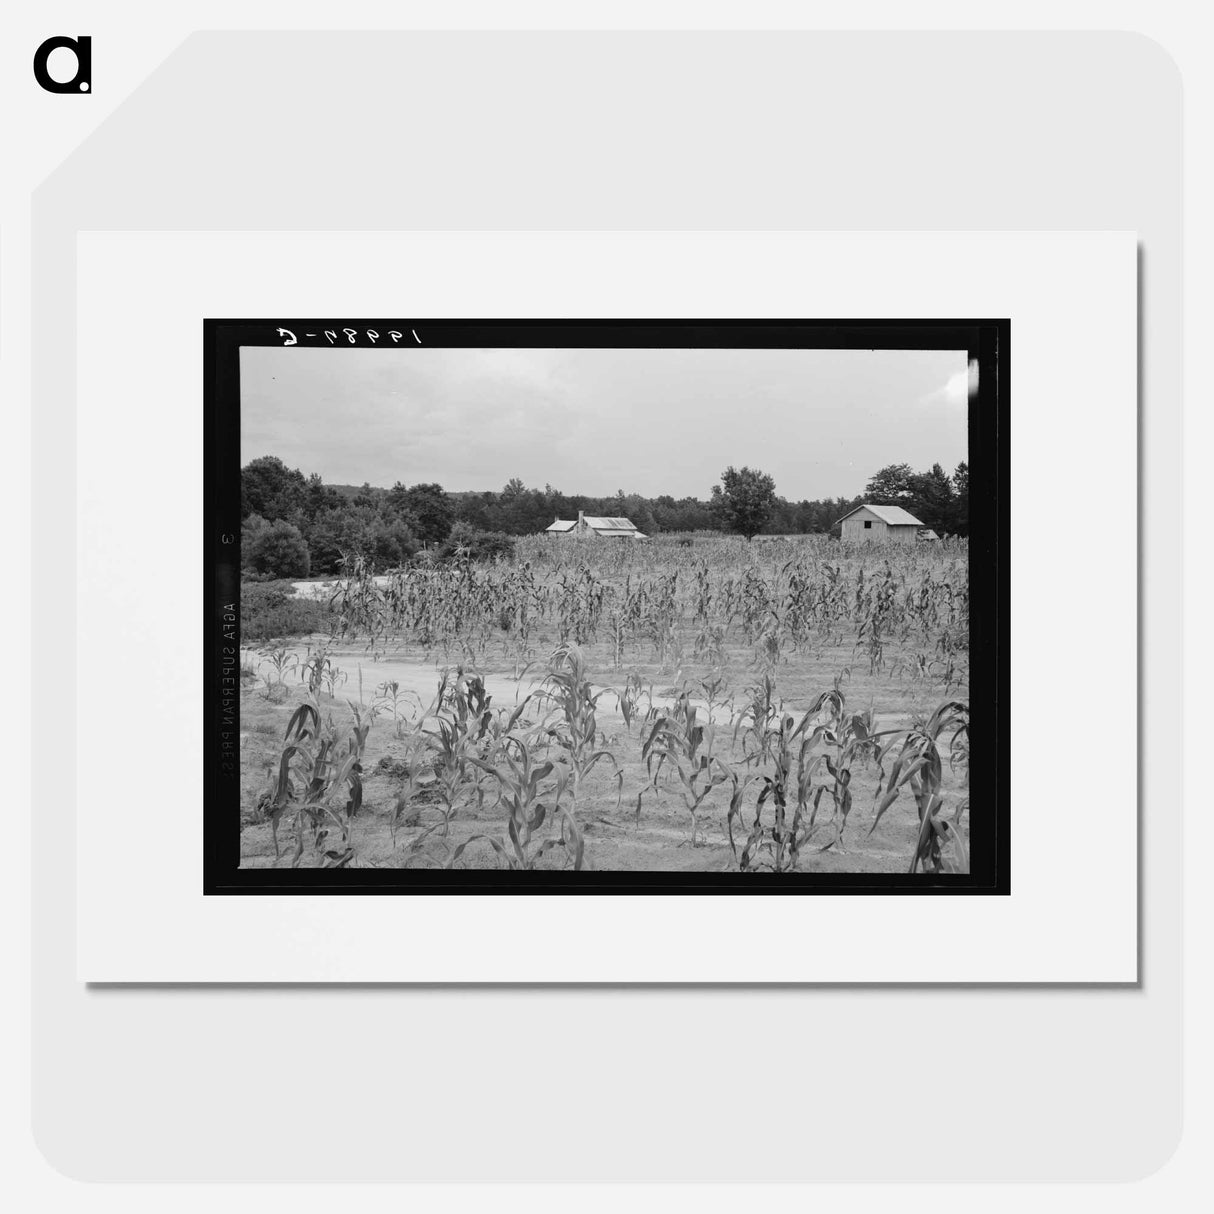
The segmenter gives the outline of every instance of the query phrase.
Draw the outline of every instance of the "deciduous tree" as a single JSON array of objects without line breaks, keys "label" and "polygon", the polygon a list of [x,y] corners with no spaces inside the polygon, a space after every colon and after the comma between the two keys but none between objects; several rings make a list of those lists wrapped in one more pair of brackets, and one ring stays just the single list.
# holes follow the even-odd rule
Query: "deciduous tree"
[{"label": "deciduous tree", "polygon": [[242,541],[242,562],[246,567],[259,574],[276,578],[308,577],[310,572],[310,555],[308,545],[299,529],[284,520],[279,520],[250,528],[250,533]]},{"label": "deciduous tree", "polygon": [[874,504],[907,506],[912,496],[912,481],[915,474],[908,463],[885,466],[870,478],[865,489],[864,501]]},{"label": "deciduous tree", "polygon": [[748,541],[761,531],[772,515],[776,503],[775,484],[771,476],[759,470],[744,466],[739,470],[730,465],[721,476],[721,484],[713,487],[711,505],[714,511],[721,517],[728,529],[745,536]]}]

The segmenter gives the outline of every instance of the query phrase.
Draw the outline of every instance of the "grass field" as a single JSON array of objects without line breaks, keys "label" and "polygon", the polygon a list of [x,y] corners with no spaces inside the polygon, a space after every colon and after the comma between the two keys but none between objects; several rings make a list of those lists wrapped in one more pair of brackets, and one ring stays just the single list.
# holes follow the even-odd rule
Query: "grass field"
[{"label": "grass field", "polygon": [[320,607],[326,628],[246,649],[241,708],[241,855],[245,866],[574,868],[584,870],[902,872],[968,871],[969,554],[964,540],[903,546],[849,546],[817,536],[774,540],[662,536],[648,543],[527,538],[511,563],[421,565],[377,578],[356,562]]}]

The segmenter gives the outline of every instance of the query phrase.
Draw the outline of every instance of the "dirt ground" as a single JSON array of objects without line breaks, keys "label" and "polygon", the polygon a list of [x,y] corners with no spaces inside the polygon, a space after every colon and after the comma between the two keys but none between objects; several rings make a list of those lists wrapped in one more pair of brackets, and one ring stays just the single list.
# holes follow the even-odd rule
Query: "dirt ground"
[{"label": "dirt ground", "polygon": [[[353,718],[350,702],[370,706],[379,686],[394,679],[401,687],[403,720],[397,726],[389,712],[377,715],[368,736],[363,761],[363,805],[353,821],[351,840],[357,867],[444,865],[455,848],[475,834],[505,839],[507,814],[489,794],[480,809],[470,801],[459,809],[446,834],[431,829],[418,855],[409,846],[441,818],[436,796],[421,797],[393,840],[390,822],[401,780],[399,764],[417,752],[417,730],[435,724],[421,719],[421,706],[432,704],[445,662],[408,645],[373,657],[358,645],[330,646],[330,656],[345,677],[332,694],[320,693],[322,707],[344,731]],[[585,837],[584,867],[592,870],[737,871],[727,836],[728,783],[716,788],[699,808],[694,847],[691,820],[677,781],[663,780],[654,793],[641,760],[641,722],[626,724],[610,691],[598,701],[598,726],[623,775],[622,784],[608,763],[599,763],[582,789],[577,812]],[[839,678],[849,713],[873,708],[877,730],[906,727],[950,698],[968,699],[968,686],[946,689],[916,674],[915,644],[885,654],[884,668],[875,673],[846,639],[840,644],[818,642],[785,658],[774,674],[784,710],[798,717]],[[243,867],[289,867],[296,846],[290,813],[279,822],[280,856],[276,859],[270,824],[259,806],[274,783],[287,722],[306,694],[297,673],[288,673],[282,686],[269,687],[278,677],[261,653],[250,649],[243,657],[260,678],[247,680],[241,694],[241,854]],[[841,842],[836,841],[827,796],[797,870],[807,872],[907,872],[918,830],[918,815],[907,789],[869,834],[876,805],[877,767],[870,761],[852,767],[853,807]],[[655,708],[670,704],[680,681],[696,686],[710,673],[707,665],[691,663],[679,671],[661,667],[644,653],[630,653],[619,670],[613,668],[607,644],[587,646],[594,687],[622,687],[630,671],[651,686]],[[521,672],[517,662],[490,654],[475,665],[496,708],[513,708],[541,685],[543,662]],[[745,649],[730,650],[725,674],[740,709],[743,689],[758,678]],[[717,708],[715,751],[728,763],[741,762],[741,746],[732,739],[729,708]],[[949,771],[946,752],[944,813],[949,816],[969,794],[962,770]],[[459,856],[458,867],[493,867],[502,864],[489,844],[475,841]],[[745,828],[733,827],[739,851],[753,822],[757,785],[745,796]],[[565,866],[563,853],[555,848],[540,865]],[[321,861],[309,843],[300,862],[307,867]],[[304,659],[308,642],[292,646],[293,657]],[[555,833],[555,825],[545,822],[541,837]],[[636,797],[644,791],[638,819]],[[968,811],[962,820],[968,841]]]}]

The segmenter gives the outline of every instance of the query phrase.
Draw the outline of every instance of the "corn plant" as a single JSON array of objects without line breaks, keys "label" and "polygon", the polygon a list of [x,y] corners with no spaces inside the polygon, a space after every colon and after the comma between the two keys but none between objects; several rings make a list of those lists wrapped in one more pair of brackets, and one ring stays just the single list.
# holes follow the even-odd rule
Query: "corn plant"
[{"label": "corn plant", "polygon": [[631,578],[627,577],[622,591],[612,594],[606,615],[611,639],[614,667],[618,670],[622,663],[625,644],[642,622],[644,597],[642,590],[632,588]]},{"label": "corn plant", "polygon": [[326,644],[322,643],[315,648],[308,646],[303,662],[299,666],[299,678],[307,686],[309,694],[314,698],[318,698],[321,691],[326,690],[332,695],[338,682],[344,681],[346,676],[334,665]]},{"label": "corn plant", "polygon": [[643,627],[645,632],[653,641],[658,662],[662,667],[681,668],[683,661],[683,648],[679,629],[678,570],[674,569],[671,573],[660,575],[643,590]]},{"label": "corn plant", "polygon": [[321,861],[329,866],[345,866],[353,857],[348,847],[351,821],[362,804],[361,756],[366,734],[357,723],[344,754],[339,754],[337,739],[330,733],[322,732],[319,710],[313,702],[305,702],[293,714],[288,724],[279,763],[278,777],[270,807],[271,828],[276,860],[281,856],[278,841],[279,819],[295,802],[296,846],[291,865],[297,868],[303,856],[305,821],[312,830],[314,847],[319,851],[333,826],[339,831],[344,848],[340,851],[326,850]]},{"label": "corn plant", "polygon": [[394,734],[399,739],[404,737],[405,716],[402,707],[415,702],[420,711],[421,705],[420,698],[412,691],[408,689],[402,690],[397,680],[387,680],[377,687],[372,707],[391,712]]},{"label": "corn plant", "polygon": [[783,626],[781,619],[775,611],[771,611],[759,630],[754,645],[754,654],[753,665],[767,676],[772,676],[782,659],[781,635]]},{"label": "corn plant", "polygon": [[949,701],[937,708],[927,723],[902,733],[900,746],[891,741],[885,753],[895,752],[888,777],[878,787],[879,800],[869,834],[873,833],[885,813],[896,800],[905,786],[909,786],[917,808],[920,825],[909,868],[912,875],[921,866],[926,873],[969,872],[968,851],[961,830],[961,817],[965,804],[958,805],[951,821],[942,817],[944,798],[941,790],[944,768],[939,746],[943,735],[951,731],[949,742],[950,753],[955,747],[968,757],[969,709],[962,701]]},{"label": "corn plant", "polygon": [[264,699],[272,701],[283,698],[287,691],[286,677],[298,665],[298,659],[292,650],[284,645],[270,645],[259,650],[263,659],[259,666],[266,666],[270,669],[263,677],[265,689],[262,694]]},{"label": "corn plant", "polygon": [[[872,727],[872,712],[846,714],[843,693],[837,687],[830,692],[820,695],[801,722],[806,731],[799,756],[797,790],[798,807],[802,809],[812,801],[807,827],[807,837],[814,833],[823,797],[829,795],[832,805],[832,814],[828,824],[834,827],[834,837],[820,851],[832,848],[844,853],[843,839],[847,821],[853,806],[853,796],[850,788],[853,761],[871,759],[877,744]],[[814,778],[823,767],[831,780],[815,784]],[[812,753],[819,744],[825,748],[820,754]]]},{"label": "corn plant", "polygon": [[420,825],[421,811],[417,803],[426,790],[434,787],[437,778],[430,760],[430,750],[424,738],[413,735],[412,747],[400,766],[404,769],[389,823],[393,846],[396,847],[397,833],[401,826],[414,827]]},{"label": "corn plant", "polygon": [[[645,684],[639,674],[629,673],[623,688],[615,693],[620,711],[625,723],[625,728],[630,730],[633,719],[646,720],[651,718],[654,712],[653,703],[652,684]],[[643,715],[641,713],[641,697],[646,697],[647,707]]]},{"label": "corn plant", "polygon": [[561,753],[561,762],[567,775],[570,799],[565,815],[567,821],[574,823],[582,785],[597,764],[605,758],[615,769],[619,792],[618,800],[622,798],[623,774],[609,749],[598,746],[599,734],[596,717],[597,702],[608,689],[592,692],[586,661],[579,648],[566,646],[556,651],[551,660],[548,674],[536,694],[537,701],[548,704],[556,715],[556,722],[545,729],[546,735]]},{"label": "corn plant", "polygon": [[708,624],[712,620],[715,596],[710,563],[705,560],[698,560],[693,568],[694,590],[692,621],[703,626]]},{"label": "corn plant", "polygon": [[473,730],[480,723],[471,721],[466,698],[459,697],[450,715],[436,717],[434,729],[424,731],[430,740],[435,756],[435,768],[442,794],[442,833],[444,837],[449,833],[449,826],[463,800],[463,791],[470,778],[469,761],[476,753]]},{"label": "corn plant", "polygon": [[[739,854],[733,832],[733,821],[743,817],[743,795],[746,785],[735,772],[730,771],[734,786],[727,821],[730,848],[740,872],[795,872],[803,848],[812,832],[812,823],[806,822],[809,783],[793,778],[793,744],[805,731],[809,718],[808,713],[797,726],[792,716],[781,716],[771,748],[772,772],[750,773],[745,782],[756,781],[762,785],[755,807],[755,816],[748,836]],[[805,754],[811,743],[806,739],[801,744],[800,771],[806,771]],[[763,809],[770,802],[774,814],[770,827],[763,822]],[[794,803],[791,823],[788,817],[790,794]]]},{"label": "corn plant", "polygon": [[712,754],[715,727],[710,720],[700,723],[697,708],[689,704],[689,696],[685,693],[678,698],[671,712],[657,717],[643,742],[641,755],[654,790],[658,789],[658,782],[663,766],[673,769],[681,787],[681,794],[691,820],[691,846],[698,845],[698,813],[702,804],[715,788],[732,777],[730,769]]},{"label": "corn plant", "polygon": [[373,708],[367,715],[367,720],[363,719],[364,710],[362,706],[351,701],[347,701],[354,719],[351,735],[347,745],[348,752],[355,754],[360,762],[365,748],[367,737],[372,726],[377,711]]},{"label": "corn plant", "polygon": [[727,681],[718,669],[700,681],[699,686],[706,702],[708,719],[712,722],[715,707],[719,704],[728,707],[732,707],[732,700],[729,694],[729,686]]},{"label": "corn plant", "polygon": [[726,630],[724,624],[704,622],[700,626],[693,641],[693,653],[696,658],[708,661],[714,668],[721,669],[728,665],[728,657],[725,646]]},{"label": "corn plant", "polygon": [[[499,787],[498,803],[507,809],[506,839],[502,840],[486,834],[473,835],[454,850],[448,867],[453,867],[469,845],[479,841],[487,842],[508,868],[523,871],[533,870],[545,853],[557,848],[565,850],[575,871],[581,871],[584,855],[584,839],[576,818],[561,800],[568,786],[570,775],[550,760],[537,763],[525,739],[510,736],[504,739],[495,756],[507,764],[504,772],[500,764],[477,759],[472,762],[497,780]],[[553,778],[548,790],[554,813],[561,818],[561,834],[550,836],[533,848],[531,841],[549,817],[548,807],[538,799],[543,781]]]},{"label": "corn plant", "polygon": [[[437,778],[430,760],[430,750],[426,740],[418,735],[412,735],[410,751],[401,765],[404,769],[389,821],[389,826],[394,851],[398,845],[398,833],[401,827],[413,828],[421,826],[422,814],[422,801],[436,785]],[[416,862],[438,863],[426,848],[431,836],[446,823],[443,819],[424,828],[405,845],[401,867],[411,867]]]},{"label": "corn plant", "polygon": [[[448,836],[450,823],[471,793],[480,808],[484,793],[472,762],[495,743],[502,730],[499,717],[491,707],[491,698],[480,675],[465,674],[461,667],[453,680],[447,672],[441,677],[434,702],[423,714],[423,719],[434,719],[434,728],[423,730],[435,757],[434,765],[441,793],[442,835]],[[509,728],[517,721],[527,701],[523,700],[509,719]]]},{"label": "corn plant", "polygon": [[[761,769],[746,778],[762,784],[750,833],[739,855],[733,833],[734,818],[741,821],[744,784],[733,772],[734,792],[727,821],[731,850],[741,871],[792,872],[816,829],[821,803],[828,795],[834,808],[829,824],[835,828],[833,840],[817,850],[842,849],[843,834],[852,808],[851,766],[856,757],[868,757],[876,743],[871,728],[871,712],[846,714],[844,697],[837,688],[819,695],[797,722],[794,716],[781,713],[765,730]],[[770,827],[763,822],[763,808],[770,802],[774,814]],[[820,778],[824,769],[830,780]]]},{"label": "corn plant", "polygon": [[736,744],[740,737],[746,763],[765,763],[770,755],[771,728],[779,716],[780,708],[776,698],[776,685],[773,675],[769,672],[764,674],[759,682],[745,689],[747,700],[734,720],[733,739]]}]

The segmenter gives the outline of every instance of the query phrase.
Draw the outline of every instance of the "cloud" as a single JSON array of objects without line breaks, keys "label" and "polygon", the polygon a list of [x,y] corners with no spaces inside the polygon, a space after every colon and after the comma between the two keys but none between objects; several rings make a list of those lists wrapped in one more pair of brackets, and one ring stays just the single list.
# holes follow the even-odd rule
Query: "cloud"
[{"label": "cloud", "polygon": [[498,349],[420,347],[367,349],[246,347],[241,352],[242,462],[269,453],[330,483],[380,485],[437,481],[450,490],[498,489],[515,475],[534,487],[549,482],[568,493],[607,495],[620,488],[637,493],[705,496],[728,464],[759,466],[775,478],[779,492],[792,499],[858,494],[868,476],[885,464],[908,462],[915,467],[952,466],[967,456],[965,351],[632,348]]},{"label": "cloud", "polygon": [[921,404],[943,404],[947,406],[962,408],[967,407],[971,387],[976,390],[977,382],[977,365],[975,361],[969,367],[950,376],[942,387],[940,387],[920,398]]}]

